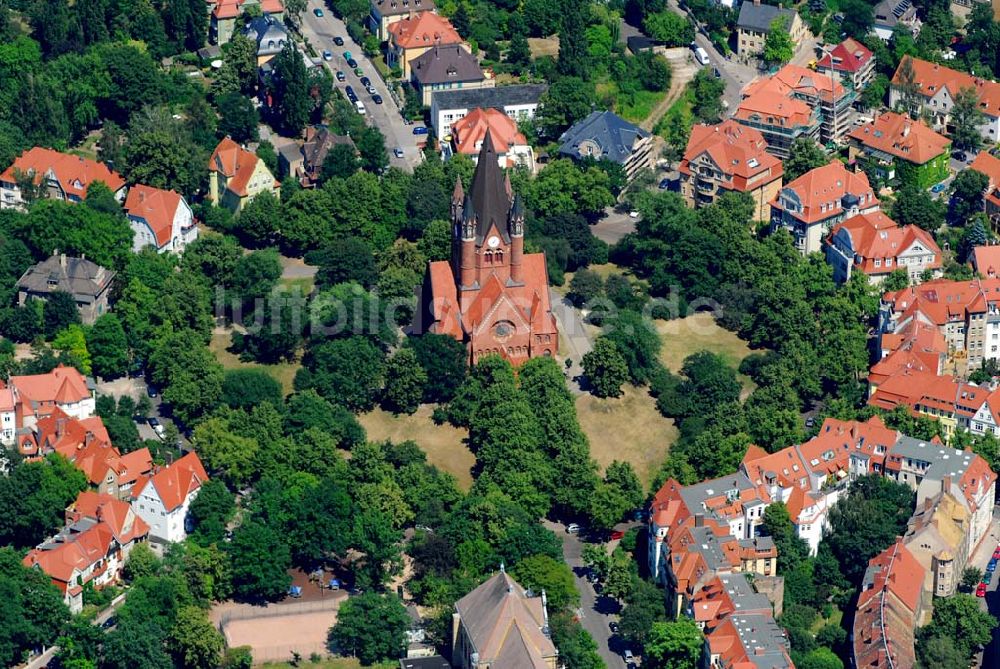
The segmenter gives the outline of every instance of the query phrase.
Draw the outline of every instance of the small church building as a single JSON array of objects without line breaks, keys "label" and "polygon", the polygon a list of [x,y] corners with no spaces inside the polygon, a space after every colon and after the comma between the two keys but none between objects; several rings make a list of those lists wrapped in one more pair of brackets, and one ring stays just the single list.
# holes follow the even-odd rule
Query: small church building
[{"label": "small church building", "polygon": [[469,190],[465,193],[460,180],[456,184],[451,203],[452,255],[450,261],[430,262],[424,282],[421,311],[424,327],[418,322],[418,331],[449,335],[467,344],[471,365],[489,353],[499,355],[516,365],[532,357],[556,355],[558,348],[558,330],[550,306],[547,271],[544,253],[524,254],[524,209],[520,196],[513,193],[509,178],[499,166],[497,153],[491,134],[486,133]]}]

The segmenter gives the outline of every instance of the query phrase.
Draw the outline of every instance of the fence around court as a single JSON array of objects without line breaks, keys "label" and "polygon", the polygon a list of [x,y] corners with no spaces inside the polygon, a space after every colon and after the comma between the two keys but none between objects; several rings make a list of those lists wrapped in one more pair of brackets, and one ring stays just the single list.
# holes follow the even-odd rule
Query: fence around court
[{"label": "fence around court", "polygon": [[277,604],[271,604],[265,607],[249,607],[239,610],[226,612],[219,617],[219,630],[224,631],[225,626],[232,621],[287,616],[304,613],[310,613],[331,610],[337,610],[343,598],[332,598],[305,602],[297,602]]}]

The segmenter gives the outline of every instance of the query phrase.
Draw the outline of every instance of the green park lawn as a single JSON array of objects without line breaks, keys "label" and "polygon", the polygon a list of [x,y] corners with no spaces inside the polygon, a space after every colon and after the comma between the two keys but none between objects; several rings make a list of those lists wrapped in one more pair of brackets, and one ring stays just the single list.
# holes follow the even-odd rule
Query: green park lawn
[{"label": "green park lawn", "polygon": [[588,438],[592,457],[597,461],[602,471],[614,460],[626,461],[631,464],[645,487],[650,485],[659,468],[666,459],[670,447],[679,435],[673,421],[662,416],[655,407],[655,401],[644,389],[626,385],[622,397],[602,399],[589,394],[584,394],[576,398],[576,407],[580,424]]},{"label": "green park lawn", "polygon": [[460,488],[466,491],[470,489],[473,481],[471,471],[476,459],[465,443],[466,431],[447,424],[437,425],[432,421],[431,416],[434,407],[430,405],[422,405],[413,415],[395,415],[379,409],[358,416],[359,421],[366,431],[368,440],[373,441],[389,440],[395,443],[411,440],[417,443],[426,454],[429,463],[455,476]]},{"label": "green park lawn", "polygon": [[217,331],[213,333],[209,347],[225,370],[238,369],[259,369],[265,371],[280,383],[286,396],[294,391],[293,384],[295,375],[300,367],[300,363],[284,363],[272,365],[266,365],[242,362],[237,355],[227,350],[231,343],[231,331],[227,330],[223,332]]},{"label": "green park lawn", "polygon": [[[284,663],[266,663],[258,666],[264,669],[293,669],[294,666],[300,669],[361,669],[362,665],[357,658],[339,657],[322,658],[319,662],[312,662],[307,657],[295,665],[288,662]],[[398,667],[398,661],[394,663],[379,663],[370,665],[371,669],[393,669]]]},{"label": "green park lawn", "polygon": [[[707,350],[720,356],[733,368],[737,369],[744,358],[752,352],[746,343],[735,334],[718,325],[711,314],[706,312],[698,312],[685,318],[668,321],[657,321],[657,327],[663,345],[660,354],[660,360],[668,370],[675,373],[679,372],[686,357],[701,350]],[[750,394],[756,387],[749,377],[738,373],[738,378],[742,385],[744,398]]]}]

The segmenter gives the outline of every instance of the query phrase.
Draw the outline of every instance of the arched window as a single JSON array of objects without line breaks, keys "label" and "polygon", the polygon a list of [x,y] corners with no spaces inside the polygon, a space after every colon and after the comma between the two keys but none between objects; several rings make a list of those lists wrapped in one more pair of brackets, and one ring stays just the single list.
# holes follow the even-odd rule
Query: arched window
[{"label": "arched window", "polygon": [[484,255],[484,259],[486,264],[492,264],[493,260],[493,252],[491,251],[486,251]]},{"label": "arched window", "polygon": [[502,263],[503,261],[503,257],[504,253],[502,249],[496,251],[496,262],[498,263]]}]

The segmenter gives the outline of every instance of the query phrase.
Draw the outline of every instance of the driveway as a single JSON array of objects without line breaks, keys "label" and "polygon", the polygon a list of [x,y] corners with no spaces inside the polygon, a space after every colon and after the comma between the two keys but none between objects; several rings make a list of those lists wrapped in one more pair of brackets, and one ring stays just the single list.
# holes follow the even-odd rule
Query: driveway
[{"label": "driveway", "polygon": [[577,393],[582,393],[579,380],[583,373],[582,364],[582,357],[592,350],[592,342],[579,310],[566,299],[550,287],[549,294],[551,309],[556,319],[559,331],[562,336],[560,344],[565,344],[566,350],[560,352],[563,358],[571,360],[572,364],[568,371],[571,390]]},{"label": "driveway", "polygon": [[625,663],[620,654],[611,650],[614,640],[610,632],[609,623],[618,619],[618,605],[611,598],[596,595],[592,586],[585,578],[586,570],[582,558],[582,551],[585,544],[577,534],[566,534],[564,525],[544,520],[545,525],[562,539],[564,560],[572,569],[577,590],[580,594],[581,607],[578,613],[581,624],[593,638],[597,645],[599,653],[608,669],[625,669]]},{"label": "driveway", "polygon": [[[390,165],[412,172],[413,168],[422,161],[422,154],[417,147],[416,139],[412,132],[412,126],[406,125],[387,86],[374,66],[348,34],[344,22],[335,16],[321,0],[309,0],[306,11],[299,16],[300,32],[320,55],[324,49],[333,52],[333,61],[320,61],[334,75],[338,69],[346,73],[346,82],[334,82],[334,86],[344,98],[343,88],[350,84],[366,107],[366,122],[377,127],[385,137],[386,146],[390,157]],[[376,105],[360,83],[360,78],[349,68],[343,56],[344,51],[349,51],[384,101],[382,105]],[[403,148],[404,156],[401,160],[392,154],[395,147]],[[338,47],[331,41],[334,36],[342,37],[345,45]],[[324,16],[318,17],[312,12],[316,9],[323,9]]]},{"label": "driveway", "polygon": [[604,217],[591,227],[591,231],[594,236],[610,245],[614,245],[626,235],[635,230],[636,219],[630,217],[628,212],[620,212],[609,206],[605,211]]}]

